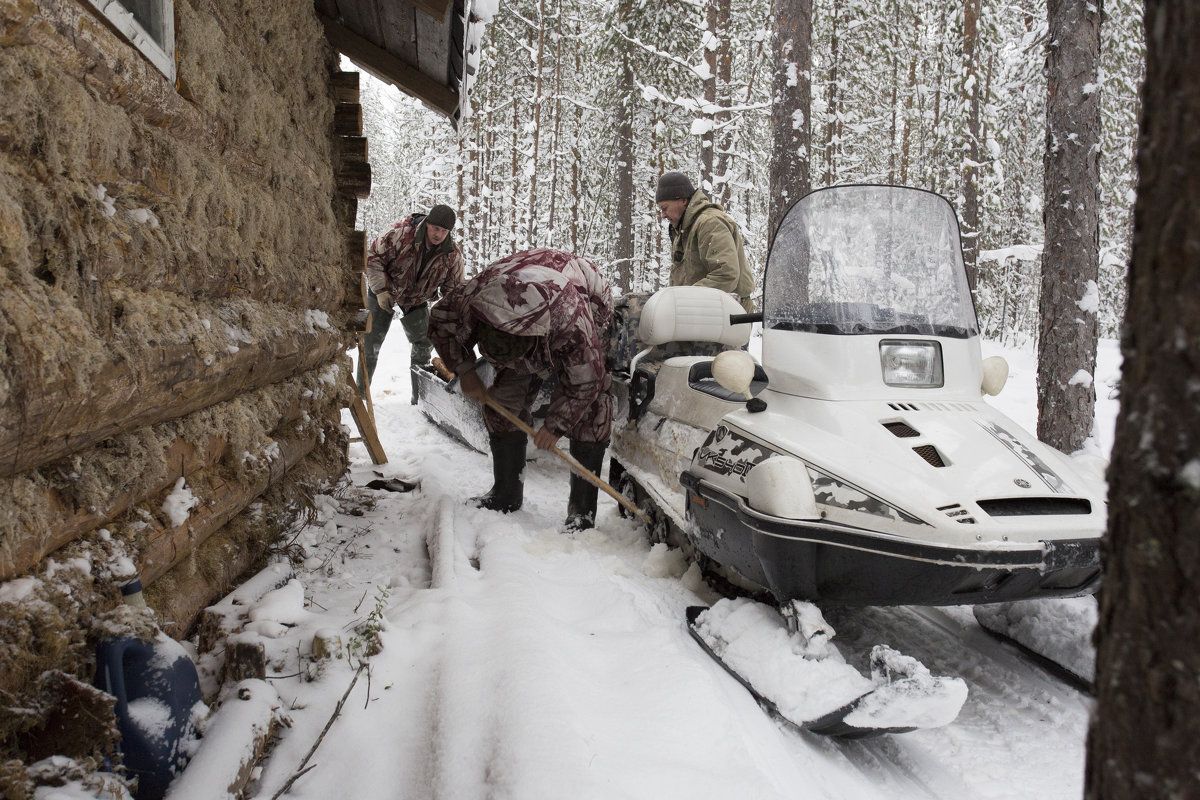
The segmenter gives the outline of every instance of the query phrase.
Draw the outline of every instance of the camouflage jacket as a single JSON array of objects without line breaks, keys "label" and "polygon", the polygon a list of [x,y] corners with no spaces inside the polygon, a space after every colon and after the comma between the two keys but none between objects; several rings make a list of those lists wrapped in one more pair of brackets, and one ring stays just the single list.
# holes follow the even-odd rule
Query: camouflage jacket
[{"label": "camouflage jacket", "polygon": [[[558,379],[545,420],[546,428],[560,435],[574,427],[611,383],[605,364],[607,326],[612,313],[611,289],[591,261],[562,251],[542,249],[520,252],[494,263],[444,297],[431,311],[429,338],[448,368],[459,374],[472,366],[479,321],[485,322],[506,333],[537,338],[528,353],[505,368],[546,378],[555,373]],[[604,321],[597,326],[596,317]]]},{"label": "camouflage jacket", "polygon": [[464,280],[464,263],[461,251],[450,235],[425,258],[425,234],[424,215],[415,214],[398,223],[371,244],[367,260],[367,279],[373,293],[389,291],[396,306],[407,309],[446,294]]},{"label": "camouflage jacket", "polygon": [[734,294],[748,312],[753,310],[752,294],[755,286],[744,252],[742,236],[737,226],[725,213],[719,204],[712,202],[702,190],[697,190],[689,201],[678,229],[671,225],[672,261],[670,286],[691,285],[710,286]]}]

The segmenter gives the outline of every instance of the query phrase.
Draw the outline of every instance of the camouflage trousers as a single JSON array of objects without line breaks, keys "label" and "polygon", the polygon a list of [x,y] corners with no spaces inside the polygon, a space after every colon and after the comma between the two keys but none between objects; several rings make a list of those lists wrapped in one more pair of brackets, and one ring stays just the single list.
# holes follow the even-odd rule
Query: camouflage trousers
[{"label": "camouflage trousers", "polygon": [[[515,414],[523,421],[532,426],[533,422],[532,406],[544,381],[538,375],[501,367],[487,392],[502,406]],[[613,397],[606,388],[573,426],[562,434],[574,441],[587,442],[605,442],[610,438],[613,412]],[[483,410],[485,425],[491,435],[518,430],[516,426],[494,410],[485,406]]]},{"label": "camouflage trousers", "polygon": [[[368,290],[368,310],[370,317],[370,329],[364,336],[363,344],[364,353],[358,369],[358,383],[361,393],[364,382],[363,377],[363,366],[373,380],[380,350],[393,322],[393,312],[384,311],[378,304],[375,293]],[[410,363],[417,366],[429,364],[433,348],[428,336],[430,310],[427,302],[404,311],[401,321],[401,325],[410,344]]]}]

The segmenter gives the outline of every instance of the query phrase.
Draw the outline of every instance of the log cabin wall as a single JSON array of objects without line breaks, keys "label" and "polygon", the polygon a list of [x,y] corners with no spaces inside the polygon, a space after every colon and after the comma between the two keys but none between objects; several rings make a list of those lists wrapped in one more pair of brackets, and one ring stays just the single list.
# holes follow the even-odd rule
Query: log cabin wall
[{"label": "log cabin wall", "polygon": [[310,4],[276,0],[174,0],[175,81],[152,64],[85,0],[0,0],[0,442],[0,761],[42,758],[53,708],[64,704],[62,679],[89,681],[95,638],[120,628],[119,586],[138,571],[162,628],[180,638],[199,610],[222,594],[304,515],[308,499],[345,472],[347,438],[339,413],[348,401],[347,308],[354,309],[364,241],[353,233],[354,197],[364,195],[365,145],[335,130],[335,103],[356,104],[357,83],[336,77],[337,61]]}]

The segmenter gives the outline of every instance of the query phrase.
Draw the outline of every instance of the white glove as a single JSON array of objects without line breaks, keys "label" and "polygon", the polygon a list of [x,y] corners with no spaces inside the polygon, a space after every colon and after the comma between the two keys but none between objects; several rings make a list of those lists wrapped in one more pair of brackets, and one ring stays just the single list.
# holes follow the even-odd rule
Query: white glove
[{"label": "white glove", "polygon": [[383,311],[390,313],[393,311],[393,301],[389,291],[384,291],[376,294],[376,299],[379,306]]}]

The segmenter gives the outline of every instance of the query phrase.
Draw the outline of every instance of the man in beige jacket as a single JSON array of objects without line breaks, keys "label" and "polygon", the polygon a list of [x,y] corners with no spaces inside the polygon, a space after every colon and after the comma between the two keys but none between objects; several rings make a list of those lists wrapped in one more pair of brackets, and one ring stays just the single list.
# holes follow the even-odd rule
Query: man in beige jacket
[{"label": "man in beige jacket", "polygon": [[672,247],[671,286],[688,285],[711,286],[733,294],[748,312],[753,311],[754,279],[746,260],[740,230],[719,204],[712,202],[702,190],[696,190],[688,178],[680,172],[666,172],[659,178],[656,190],[656,202],[662,217],[668,221]]}]

